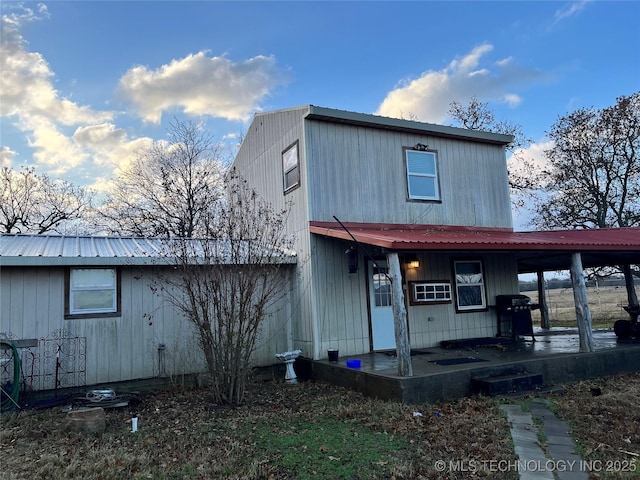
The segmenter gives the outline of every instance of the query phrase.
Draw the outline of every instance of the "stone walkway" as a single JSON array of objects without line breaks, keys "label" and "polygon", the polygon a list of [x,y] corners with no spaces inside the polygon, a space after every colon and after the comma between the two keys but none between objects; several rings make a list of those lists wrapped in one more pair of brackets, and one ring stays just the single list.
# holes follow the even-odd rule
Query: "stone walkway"
[{"label": "stone walkway", "polygon": [[534,480],[538,479],[559,480],[588,480],[588,474],[584,469],[582,460],[575,452],[575,441],[569,433],[569,427],[567,423],[558,419],[553,412],[549,410],[544,403],[536,402],[530,402],[524,410],[522,405],[518,404],[501,405],[501,409],[506,412],[508,420],[511,425],[511,434],[518,462],[517,466],[520,480]]}]

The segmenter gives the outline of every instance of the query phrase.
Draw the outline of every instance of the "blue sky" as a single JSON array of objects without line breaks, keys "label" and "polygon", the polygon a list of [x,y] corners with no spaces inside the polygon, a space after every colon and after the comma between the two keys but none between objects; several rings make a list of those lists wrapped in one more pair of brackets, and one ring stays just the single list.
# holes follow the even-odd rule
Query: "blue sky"
[{"label": "blue sky", "polygon": [[519,124],[534,142],[527,153],[537,159],[549,144],[545,134],[558,117],[581,107],[613,105],[619,95],[628,95],[640,89],[640,2],[581,1],[371,2],[259,2],[53,1],[41,3],[3,1],[0,5],[2,20],[0,111],[0,162],[6,166],[34,165],[37,171],[99,190],[108,188],[109,179],[135,157],[135,151],[165,137],[169,122],[175,118],[201,121],[230,156],[255,113],[307,104],[451,125],[446,113],[452,100],[466,103],[473,95],[488,103],[498,118]]}]

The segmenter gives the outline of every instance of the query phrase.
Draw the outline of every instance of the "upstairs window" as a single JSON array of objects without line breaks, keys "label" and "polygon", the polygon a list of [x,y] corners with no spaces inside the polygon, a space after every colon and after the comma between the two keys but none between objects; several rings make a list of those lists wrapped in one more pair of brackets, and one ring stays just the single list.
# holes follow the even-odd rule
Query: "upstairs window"
[{"label": "upstairs window", "polygon": [[458,311],[465,311],[486,309],[486,302],[485,285],[482,264],[478,259],[471,261],[454,261],[454,270],[456,290],[456,307]]},{"label": "upstairs window", "polygon": [[418,200],[440,200],[440,195],[439,191],[436,152],[432,151],[409,149],[405,149],[405,155],[408,191],[408,198]]},{"label": "upstairs window", "polygon": [[300,185],[299,151],[298,140],[282,152],[283,176],[283,185],[285,194]]},{"label": "upstairs window", "polygon": [[68,315],[105,314],[112,314],[117,312],[118,308],[118,277],[116,269],[112,268],[72,268],[69,273],[68,296]]}]

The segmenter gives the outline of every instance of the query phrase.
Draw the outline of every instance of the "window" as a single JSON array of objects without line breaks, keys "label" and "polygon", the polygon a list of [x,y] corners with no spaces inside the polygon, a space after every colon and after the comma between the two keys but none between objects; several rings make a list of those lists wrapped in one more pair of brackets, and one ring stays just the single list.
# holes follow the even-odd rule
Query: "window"
[{"label": "window", "polygon": [[392,300],[391,283],[388,274],[388,268],[376,266],[373,269],[373,274],[372,278],[374,290],[374,302],[376,307],[387,307],[392,305]]},{"label": "window", "polygon": [[436,153],[432,151],[428,151],[405,149],[405,156],[407,177],[408,195],[409,199],[424,200],[440,200],[437,170],[437,162]]},{"label": "window", "polygon": [[299,159],[298,141],[296,141],[285,150],[282,152],[283,175],[284,194],[296,187],[300,185]]},{"label": "window", "polygon": [[455,283],[456,287],[457,310],[462,311],[477,310],[486,308],[486,299],[482,265],[481,261],[455,261],[454,265]]},{"label": "window", "polygon": [[451,285],[449,282],[409,282],[411,294],[411,305],[430,303],[447,303],[452,300]]},{"label": "window", "polygon": [[69,271],[68,294],[68,315],[101,314],[109,314],[118,312],[118,275],[115,268],[73,268]]}]

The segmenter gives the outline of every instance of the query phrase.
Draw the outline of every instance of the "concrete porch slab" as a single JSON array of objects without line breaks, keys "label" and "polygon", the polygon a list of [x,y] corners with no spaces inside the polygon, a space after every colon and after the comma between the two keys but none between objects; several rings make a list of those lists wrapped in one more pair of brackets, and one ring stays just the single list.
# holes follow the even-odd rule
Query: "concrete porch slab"
[{"label": "concrete porch slab", "polygon": [[[640,340],[619,342],[612,330],[595,330],[596,351],[588,353],[579,353],[579,340],[576,330],[553,330],[548,332],[537,330],[535,343],[530,340],[520,341],[499,348],[483,347],[462,350],[439,348],[420,349],[412,358],[413,377],[398,377],[397,372],[397,360],[392,352],[378,352],[340,358],[336,364],[326,360],[312,361],[308,359],[298,359],[311,364],[304,367],[310,369],[312,378],[353,389],[369,396],[411,404],[432,403],[473,394],[472,380],[476,378],[503,375],[511,371],[521,371],[543,375],[544,385],[555,385],[622,373],[640,370]],[[346,359],[361,359],[360,369],[347,368]],[[478,361],[440,362],[435,360],[473,358]]]}]

